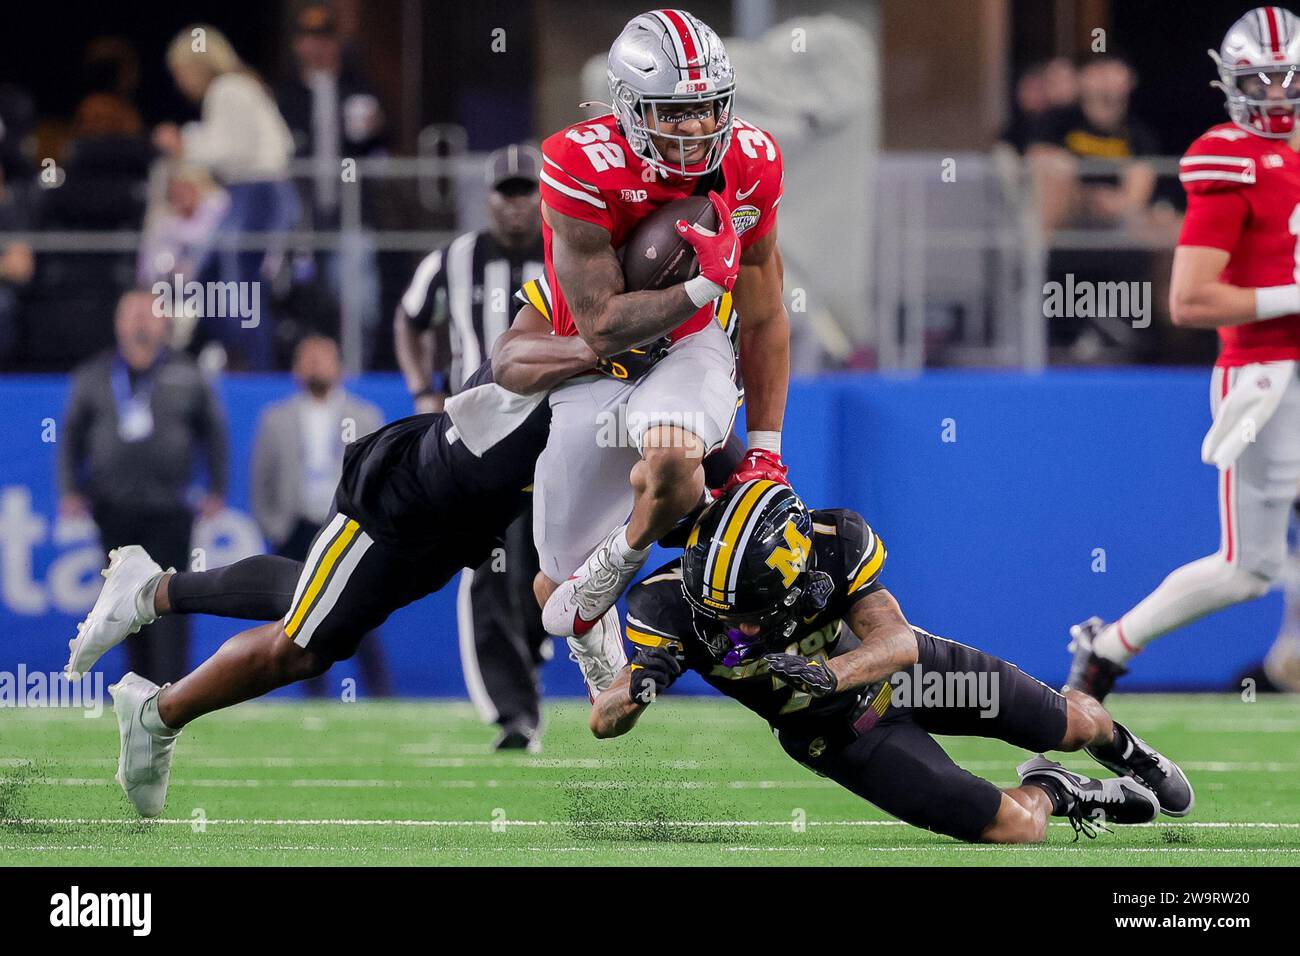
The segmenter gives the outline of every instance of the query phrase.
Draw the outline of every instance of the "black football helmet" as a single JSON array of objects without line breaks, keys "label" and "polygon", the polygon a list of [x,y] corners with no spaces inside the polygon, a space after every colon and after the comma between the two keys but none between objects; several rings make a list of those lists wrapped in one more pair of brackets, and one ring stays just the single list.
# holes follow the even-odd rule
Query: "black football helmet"
[{"label": "black football helmet", "polygon": [[[743,482],[721,496],[703,512],[688,538],[682,561],[682,588],[687,601],[700,616],[721,626],[700,631],[707,645],[730,667],[754,657],[765,648],[784,647],[811,603],[814,608],[824,607],[833,586],[829,576],[815,570],[812,518],[805,505],[788,485],[762,479]],[[746,635],[737,629],[742,624],[758,626],[758,635]]]}]

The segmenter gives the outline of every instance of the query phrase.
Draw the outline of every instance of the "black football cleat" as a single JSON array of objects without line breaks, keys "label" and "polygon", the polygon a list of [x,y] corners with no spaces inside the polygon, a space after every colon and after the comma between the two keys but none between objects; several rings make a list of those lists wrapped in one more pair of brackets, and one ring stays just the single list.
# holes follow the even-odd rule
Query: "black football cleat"
[{"label": "black football cleat", "polygon": [[1194,792],[1186,775],[1177,765],[1119,723],[1115,722],[1116,733],[1123,741],[1122,746],[1088,747],[1085,751],[1105,768],[1121,776],[1131,776],[1139,780],[1155,793],[1159,801],[1161,812],[1169,816],[1185,817],[1194,807]]},{"label": "black football cleat", "polygon": [[1127,673],[1127,668],[1117,663],[1096,655],[1092,650],[1094,642],[1104,626],[1104,621],[1095,616],[1070,628],[1071,641],[1068,648],[1073,654],[1072,664],[1063,690],[1076,689],[1101,701],[1110,693],[1117,678]]},{"label": "black football cleat", "polygon": [[1107,824],[1127,825],[1149,823],[1157,817],[1161,808],[1157,796],[1140,781],[1128,776],[1101,780],[1086,777],[1069,770],[1039,754],[1017,768],[1022,784],[1039,785],[1055,798],[1053,815],[1067,816],[1075,831],[1077,841],[1079,833],[1094,839],[1096,827],[1105,828]]},{"label": "black football cleat", "polygon": [[523,722],[513,722],[504,726],[492,746],[492,751],[523,750],[533,753],[539,752],[541,747],[540,733],[537,729]]}]

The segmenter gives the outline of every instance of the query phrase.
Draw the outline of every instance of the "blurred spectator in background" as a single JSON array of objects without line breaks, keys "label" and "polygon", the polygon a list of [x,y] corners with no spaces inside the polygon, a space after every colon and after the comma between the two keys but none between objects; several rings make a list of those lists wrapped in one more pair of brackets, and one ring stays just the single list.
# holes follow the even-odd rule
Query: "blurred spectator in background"
[{"label": "blurred spectator in background", "polygon": [[1078,82],[1074,65],[1063,56],[1033,65],[1023,72],[1016,86],[1013,114],[1011,121],[999,136],[999,141],[1005,142],[1022,155],[1026,152],[1043,118],[1049,111],[1069,108],[1077,102]]},{"label": "blurred spectator in background", "polygon": [[[61,517],[92,516],[106,552],[132,543],[143,546],[164,566],[188,569],[194,513],[189,496],[199,458],[206,463],[207,489],[198,511],[206,519],[221,510],[227,486],[227,437],[224,417],[213,392],[192,361],[168,348],[169,318],[156,312],[150,292],[135,290],[125,294],[118,300],[114,323],[117,348],[82,365],[74,372],[58,445],[58,473]],[[183,616],[163,617],[126,642],[130,669],[158,683],[176,680],[187,671],[188,629]]]},{"label": "blurred spectator in background", "polygon": [[[218,237],[289,230],[298,222],[298,200],[288,175],[288,162],[292,152],[292,137],[262,79],[240,59],[227,39],[213,27],[202,25],[185,28],[170,42],[166,61],[180,92],[201,105],[201,120],[179,129],[172,123],[159,124],[154,133],[154,143],[164,153],[210,170],[225,187],[230,201]],[[210,318],[201,321],[201,330],[221,341],[235,367],[265,369],[273,365],[274,323],[264,314],[261,321],[248,329],[240,323]],[[259,296],[266,313],[271,281],[283,264],[283,249],[253,252],[220,247],[216,256],[218,280],[246,283],[266,282],[267,293]]]},{"label": "blurred spectator in background", "polygon": [[[178,275],[181,283],[200,279],[211,254],[214,237],[228,210],[229,198],[202,167],[167,164],[163,190],[158,202],[146,214],[144,233],[137,259],[136,280],[141,287],[149,287],[158,281],[174,283]],[[197,317],[183,314],[173,316],[173,345],[183,348],[189,343]]]},{"label": "blurred spectator in background", "polygon": [[[304,562],[316,533],[332,513],[335,489],[341,477],[345,445],[379,428],[384,421],[378,407],[344,390],[338,346],[332,339],[314,335],[299,342],[294,353],[293,374],[300,390],[292,397],[269,405],[261,414],[254,443],[251,484],[252,507],[260,529],[278,555]],[[370,694],[387,697],[389,684],[380,643],[373,639],[362,641],[358,651],[358,666]],[[305,682],[306,693],[322,697],[326,690],[325,676]]]},{"label": "blurred spectator in background", "polygon": [[[30,246],[21,241],[7,241],[0,244],[0,368],[4,367],[17,351],[21,342],[21,294],[33,277],[35,262]],[[0,165],[0,234],[25,231],[31,228],[30,208],[25,189],[21,185],[16,189],[10,187],[4,167]]]},{"label": "blurred spectator in background", "polygon": [[[1141,158],[1159,154],[1159,141],[1149,126],[1129,112],[1130,98],[1138,77],[1131,66],[1116,54],[1098,54],[1087,60],[1079,70],[1079,100],[1076,106],[1048,110],[1033,132],[1027,156],[1046,237],[1061,229],[1112,230],[1136,240],[1150,237],[1153,223],[1151,212],[1156,182],[1155,169]],[[1159,349],[1157,335],[1137,336],[1130,316],[1075,316],[1054,318],[1049,327],[1049,344],[1062,350],[1055,358],[1070,361],[1107,361],[1144,358],[1143,350]],[[1150,282],[1157,271],[1157,255],[1140,249],[1117,248],[1100,235],[1095,246],[1054,249],[1049,256],[1047,274],[1052,281],[1081,283]]]},{"label": "blurred spectator in background", "polygon": [[295,20],[292,52],[296,69],[276,91],[277,102],[292,133],[296,156],[313,159],[315,168],[309,206],[316,228],[337,225],[341,159],[375,155],[384,152],[384,116],[374,91],[353,65],[345,60],[333,12],[326,4],[311,4],[301,8]]},{"label": "blurred spectator in background", "polygon": [[[440,411],[447,392],[455,393],[486,357],[516,311],[513,292],[544,273],[538,185],[542,159],[532,146],[512,145],[492,153],[487,162],[490,225],[487,230],[463,234],[422,260],[397,308],[394,325],[396,353],[417,412]],[[540,745],[540,667],[551,653],[531,584],[540,564],[533,544],[531,508],[508,527],[503,554],[461,574],[457,613],[462,664],[469,693],[483,719],[501,727],[494,749],[537,749]]]},{"label": "blurred spectator in background", "polygon": [[[306,212],[314,229],[335,229],[340,223],[340,190],[363,188],[361,178],[343,184],[340,161],[380,155],[385,152],[385,119],[372,87],[346,55],[332,8],[322,3],[310,3],[299,10],[294,21],[292,52],[294,69],[276,91],[277,102],[292,132],[296,156],[311,160],[314,172],[305,185]],[[336,311],[346,282],[352,299],[358,306],[367,366],[372,347],[380,332],[380,289],[376,249],[372,241],[354,234],[341,236],[344,247],[337,252],[300,255],[295,265],[295,281],[316,284]],[[342,275],[345,262],[350,268],[347,276]]]},{"label": "blurred spectator in background", "polygon": [[[1129,113],[1129,100],[1137,78],[1131,66],[1118,56],[1106,54],[1093,57],[1079,71],[1079,104],[1047,111],[1031,133],[1028,154],[1038,185],[1044,225],[1049,233],[1066,224],[1116,228],[1137,221],[1150,205],[1156,178],[1151,166],[1136,159],[1159,154],[1159,143],[1152,129]],[[1112,169],[1079,172],[1079,160],[1113,161]]]}]

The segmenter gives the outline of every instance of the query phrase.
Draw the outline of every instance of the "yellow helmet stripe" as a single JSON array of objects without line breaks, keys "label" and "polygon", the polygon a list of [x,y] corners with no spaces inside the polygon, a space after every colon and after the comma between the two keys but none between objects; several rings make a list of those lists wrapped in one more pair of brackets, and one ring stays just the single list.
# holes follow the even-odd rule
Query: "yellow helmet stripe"
[{"label": "yellow helmet stripe", "polygon": [[766,491],[777,483],[770,480],[758,480],[745,492],[720,531],[720,537],[711,551],[705,573],[713,600],[726,601],[726,582],[735,557],[736,547],[756,505]]}]

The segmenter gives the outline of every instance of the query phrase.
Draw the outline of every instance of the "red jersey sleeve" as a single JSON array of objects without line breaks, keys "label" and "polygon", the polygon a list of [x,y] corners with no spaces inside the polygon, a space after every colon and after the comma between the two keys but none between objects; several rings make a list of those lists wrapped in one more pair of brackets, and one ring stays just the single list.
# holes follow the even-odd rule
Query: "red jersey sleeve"
[{"label": "red jersey sleeve", "polygon": [[734,190],[733,219],[741,239],[742,249],[747,249],[773,229],[776,223],[778,206],[783,194],[783,161],[778,143],[770,134],[750,124],[738,120],[731,149],[738,150],[742,160]]},{"label": "red jersey sleeve", "polygon": [[591,162],[574,142],[563,131],[548,138],[542,145],[543,163],[539,185],[542,204],[564,215],[592,223],[612,232],[613,218],[605,198],[589,173]]},{"label": "red jersey sleeve", "polygon": [[1254,153],[1256,145],[1250,135],[1229,127],[1217,127],[1194,141],[1180,161],[1179,177],[1188,197],[1188,206],[1178,243],[1187,246],[1207,246],[1230,252],[1235,248],[1250,212],[1250,203],[1245,193],[1256,183],[1257,168]]},{"label": "red jersey sleeve", "polygon": [[1201,246],[1215,248],[1231,253],[1236,247],[1249,212],[1249,203],[1239,191],[1206,191],[1190,193],[1188,197],[1188,206],[1178,240],[1179,246]]}]

